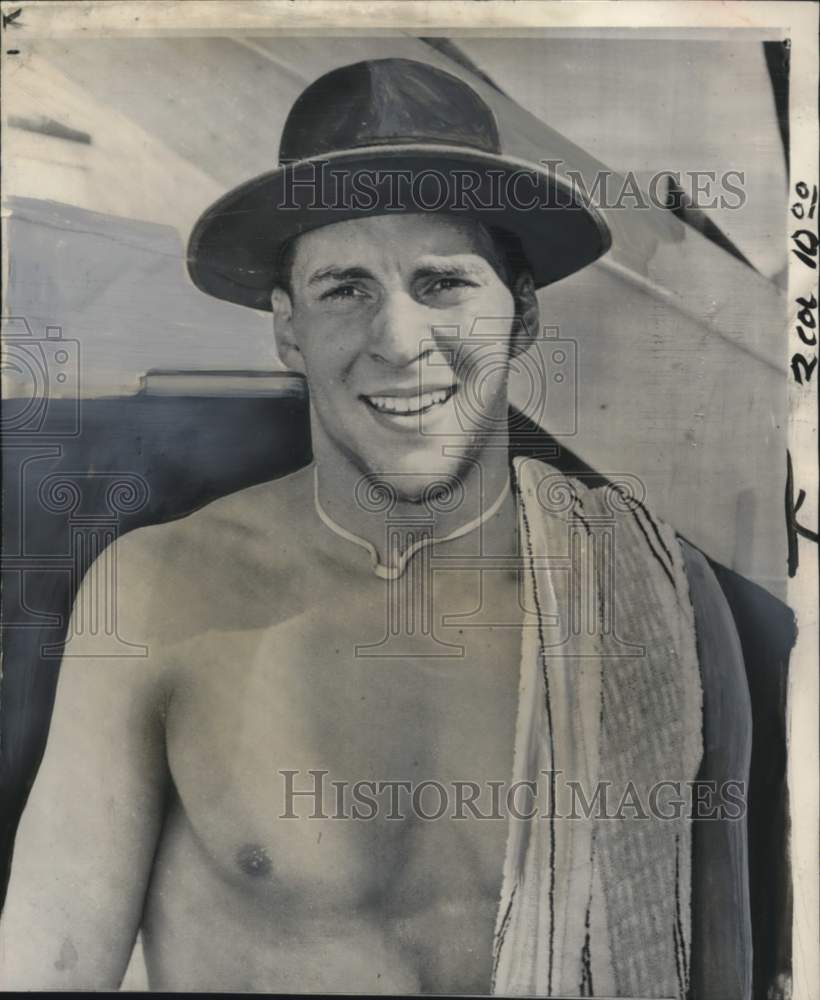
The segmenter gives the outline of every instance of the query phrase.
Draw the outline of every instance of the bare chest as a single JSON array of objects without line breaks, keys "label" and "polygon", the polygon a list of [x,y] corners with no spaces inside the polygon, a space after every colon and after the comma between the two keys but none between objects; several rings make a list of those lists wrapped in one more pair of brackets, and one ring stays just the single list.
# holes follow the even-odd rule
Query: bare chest
[{"label": "bare chest", "polygon": [[483,901],[490,911],[498,897],[507,823],[498,810],[498,787],[511,779],[520,636],[516,583],[500,576],[488,583],[471,574],[451,574],[433,594],[409,593],[370,578],[337,591],[335,596],[270,629],[205,633],[192,644],[188,662],[180,671],[168,718],[168,760],[187,818],[213,865],[231,882],[272,903],[287,901],[290,914],[303,903],[322,913],[352,912],[374,906],[399,921],[444,904],[457,911]]}]

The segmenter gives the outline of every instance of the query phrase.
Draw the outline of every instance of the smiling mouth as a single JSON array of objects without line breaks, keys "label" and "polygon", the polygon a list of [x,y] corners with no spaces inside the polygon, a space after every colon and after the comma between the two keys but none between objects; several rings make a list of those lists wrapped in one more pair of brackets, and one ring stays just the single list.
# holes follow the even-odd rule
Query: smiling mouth
[{"label": "smiling mouth", "polygon": [[457,386],[453,385],[449,387],[411,395],[364,395],[360,397],[369,407],[378,413],[398,417],[414,417],[428,412],[439,406],[444,405],[456,392]]}]

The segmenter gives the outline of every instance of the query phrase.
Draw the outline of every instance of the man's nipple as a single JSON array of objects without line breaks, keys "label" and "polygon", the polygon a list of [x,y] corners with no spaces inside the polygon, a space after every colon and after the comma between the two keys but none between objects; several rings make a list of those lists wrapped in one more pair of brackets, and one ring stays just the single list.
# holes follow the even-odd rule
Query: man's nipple
[{"label": "man's nipple", "polygon": [[272,865],[270,857],[263,846],[256,844],[246,844],[237,851],[236,858],[236,864],[244,874],[252,878],[258,879],[267,877],[271,873]]}]

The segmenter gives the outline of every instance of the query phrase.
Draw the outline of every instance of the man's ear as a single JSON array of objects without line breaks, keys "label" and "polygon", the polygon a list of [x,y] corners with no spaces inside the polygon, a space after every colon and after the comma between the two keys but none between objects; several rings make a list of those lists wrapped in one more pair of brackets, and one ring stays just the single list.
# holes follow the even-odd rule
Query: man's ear
[{"label": "man's ear", "polygon": [[305,374],[304,360],[301,352],[295,342],[293,328],[293,310],[290,296],[285,290],[279,287],[274,287],[271,296],[274,334],[278,355],[281,360],[288,368]]},{"label": "man's ear", "polygon": [[511,355],[515,356],[528,349],[538,335],[540,320],[540,311],[533,279],[529,272],[522,272],[516,279],[512,292],[516,309],[516,321],[512,332]]}]

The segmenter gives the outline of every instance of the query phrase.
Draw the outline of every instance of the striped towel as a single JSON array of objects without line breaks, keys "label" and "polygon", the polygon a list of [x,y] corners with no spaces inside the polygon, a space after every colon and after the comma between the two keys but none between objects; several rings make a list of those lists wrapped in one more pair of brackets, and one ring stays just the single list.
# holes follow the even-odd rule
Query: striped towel
[{"label": "striped towel", "polygon": [[[522,631],[521,668],[513,780],[550,784],[549,806],[534,819],[510,819],[494,946],[493,993],[575,996],[687,997],[690,945],[691,819],[687,810],[673,819],[675,790],[658,782],[695,780],[702,755],[702,696],[693,615],[680,545],[672,529],[657,520],[618,483],[590,489],[536,459],[518,457],[513,464],[528,616]],[[608,781],[606,803],[592,797]],[[577,790],[593,808],[585,814]]]}]

